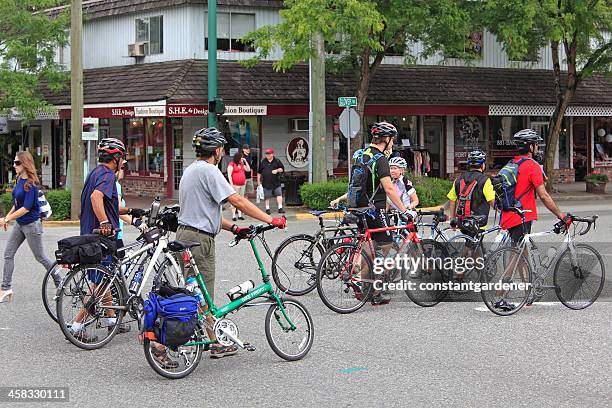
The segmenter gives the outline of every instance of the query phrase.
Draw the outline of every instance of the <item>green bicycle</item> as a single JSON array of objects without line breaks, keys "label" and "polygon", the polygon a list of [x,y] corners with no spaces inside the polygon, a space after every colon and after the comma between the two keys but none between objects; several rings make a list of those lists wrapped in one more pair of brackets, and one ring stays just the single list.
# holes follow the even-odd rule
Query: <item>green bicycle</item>
[{"label": "green bicycle", "polygon": [[[197,367],[204,351],[208,350],[212,344],[227,346],[236,345],[248,351],[255,351],[255,346],[240,339],[237,325],[226,317],[229,313],[238,311],[241,307],[269,306],[265,319],[265,330],[266,338],[272,350],[280,357],[288,361],[300,360],[308,354],[314,341],[314,327],[312,319],[306,307],[297,300],[279,297],[273,287],[258,252],[255,239],[265,243],[264,233],[275,226],[259,225],[250,228],[243,236],[238,236],[228,245],[233,248],[241,239],[248,239],[262,275],[263,284],[253,289],[242,296],[220,307],[214,304],[193,258],[190,248],[200,244],[184,241],[174,241],[171,245],[174,249],[185,253],[184,259],[192,270],[209,310],[199,313],[197,327],[191,340],[184,345],[172,348],[166,347],[167,356],[178,364],[164,364],[154,357],[160,352],[160,346],[151,332],[145,332],[143,341],[145,357],[150,366],[163,377],[174,379],[186,377]],[[216,340],[207,339],[206,329],[215,333]],[[206,321],[209,317],[214,321],[213,326]],[[259,298],[265,299],[250,303]]]}]

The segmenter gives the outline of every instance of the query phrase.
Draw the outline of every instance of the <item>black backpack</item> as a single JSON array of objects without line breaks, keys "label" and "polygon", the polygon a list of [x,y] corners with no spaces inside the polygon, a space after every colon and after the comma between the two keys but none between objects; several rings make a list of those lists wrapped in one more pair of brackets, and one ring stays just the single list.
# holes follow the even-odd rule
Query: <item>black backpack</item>
[{"label": "black backpack", "polygon": [[[347,195],[347,200],[348,206],[353,208],[364,207],[368,205],[380,187],[380,184],[375,187],[375,168],[377,160],[384,155],[381,153],[374,154],[369,148],[363,151],[362,155],[358,157],[352,169]],[[367,183],[372,182],[372,196],[368,198],[367,191]],[[363,155],[369,157],[368,161],[364,163]]]}]

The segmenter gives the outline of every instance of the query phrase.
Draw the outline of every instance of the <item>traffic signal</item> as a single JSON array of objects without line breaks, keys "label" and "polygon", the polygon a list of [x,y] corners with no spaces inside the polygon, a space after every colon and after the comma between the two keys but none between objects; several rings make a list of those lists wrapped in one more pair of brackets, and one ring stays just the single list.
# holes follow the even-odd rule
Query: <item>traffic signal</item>
[{"label": "traffic signal", "polygon": [[223,115],[225,112],[225,106],[223,101],[222,98],[216,97],[213,101],[209,101],[208,104],[208,108],[209,112],[212,112],[218,115]]}]

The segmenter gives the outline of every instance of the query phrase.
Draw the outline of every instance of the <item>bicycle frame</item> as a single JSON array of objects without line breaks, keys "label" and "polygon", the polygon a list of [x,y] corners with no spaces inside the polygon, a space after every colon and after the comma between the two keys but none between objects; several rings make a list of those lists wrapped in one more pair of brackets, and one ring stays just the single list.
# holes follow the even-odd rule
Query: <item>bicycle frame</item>
[{"label": "bicycle frame", "polygon": [[[206,286],[193,257],[191,251],[187,250],[190,257],[190,265],[195,272],[195,278],[209,308],[199,317],[202,319],[211,314],[215,319],[222,319],[228,314],[244,306],[249,306],[246,304],[253,300],[266,295],[275,303],[278,305],[284,317],[289,324],[289,330],[295,330],[296,327],[287,314],[281,300],[275,292],[264,266],[255,243],[255,237],[251,237],[249,240],[250,245],[257,262],[264,283],[240,298],[219,307],[214,303]],[[201,344],[204,345],[216,344],[217,340],[204,340],[196,342],[190,342],[185,345],[190,346]],[[253,304],[253,306],[268,305],[273,303],[262,302],[262,303]]]}]

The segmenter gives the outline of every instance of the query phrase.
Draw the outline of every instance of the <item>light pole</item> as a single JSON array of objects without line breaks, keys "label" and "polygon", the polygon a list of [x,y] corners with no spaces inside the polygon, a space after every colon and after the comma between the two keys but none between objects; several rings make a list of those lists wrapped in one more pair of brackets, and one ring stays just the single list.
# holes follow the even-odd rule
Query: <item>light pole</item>
[{"label": "light pole", "polygon": [[217,96],[217,30],[216,7],[216,0],[209,0],[208,3],[208,80],[207,78],[208,86],[208,127],[217,127],[217,119],[215,109],[211,109],[215,104],[215,99]]}]

